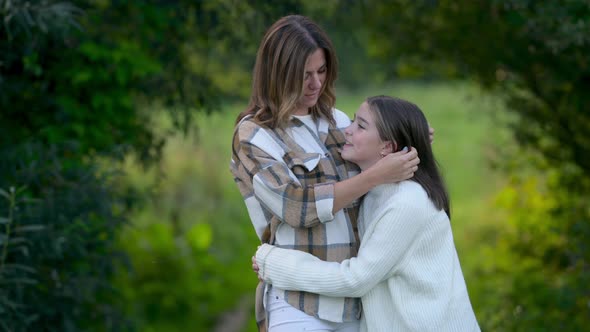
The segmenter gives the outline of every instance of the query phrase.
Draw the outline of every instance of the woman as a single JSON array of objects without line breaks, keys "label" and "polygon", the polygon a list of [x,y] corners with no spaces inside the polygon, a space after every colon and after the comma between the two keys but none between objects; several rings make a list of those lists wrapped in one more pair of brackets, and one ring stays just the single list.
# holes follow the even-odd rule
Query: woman
[{"label": "woman", "polygon": [[[419,160],[415,151],[394,153],[359,174],[357,166],[344,161],[339,153],[345,142],[343,131],[351,122],[343,112],[334,109],[335,100],[333,83],[337,75],[337,62],[331,42],[323,30],[305,16],[292,15],[280,19],[268,29],[259,47],[253,74],[252,94],[248,108],[238,117],[232,147],[233,151],[231,169],[255,229],[262,242],[309,253],[322,260],[338,262],[355,256],[358,248],[356,220],[358,212],[358,199],[378,184],[397,182],[411,177],[416,170]],[[357,331],[360,312],[360,299],[327,297],[305,292],[286,292],[259,284],[257,291],[257,322],[261,330],[280,331],[311,329],[330,331]]]},{"label": "woman", "polygon": [[331,296],[361,297],[363,308],[361,331],[480,331],[472,308],[453,240],[450,222],[449,198],[429,143],[427,121],[417,106],[404,100],[383,96],[369,98],[360,107],[352,124],[345,130],[346,142],[342,150],[342,158],[359,165],[361,172],[369,169],[385,156],[409,145],[419,150],[420,166],[411,179],[398,183],[381,185],[373,189],[364,197],[360,212],[359,229],[362,238],[358,256],[339,262],[326,262],[304,252],[262,245],[256,253],[254,265],[262,279],[281,289],[306,291]]}]

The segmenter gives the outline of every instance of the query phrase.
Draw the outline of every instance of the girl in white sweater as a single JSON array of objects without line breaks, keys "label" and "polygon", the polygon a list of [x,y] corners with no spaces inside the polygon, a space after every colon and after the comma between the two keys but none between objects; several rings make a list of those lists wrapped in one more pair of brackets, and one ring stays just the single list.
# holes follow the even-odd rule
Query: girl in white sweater
[{"label": "girl in white sweater", "polygon": [[429,140],[429,126],[422,112],[416,105],[400,99],[384,96],[370,97],[360,107],[353,122],[345,131],[347,141],[341,152],[343,159],[357,163],[363,171],[386,155],[407,146],[415,147],[419,154],[420,166],[412,179],[394,184],[386,184],[376,187],[367,194],[362,203],[359,221],[361,244],[358,256],[339,263],[323,261],[305,252],[279,248],[265,244],[258,249],[253,267],[258,268],[259,277],[279,289],[306,291],[334,297],[361,297],[363,308],[361,331],[480,331],[471,305],[455,247],[450,222],[449,197],[433,155]]}]

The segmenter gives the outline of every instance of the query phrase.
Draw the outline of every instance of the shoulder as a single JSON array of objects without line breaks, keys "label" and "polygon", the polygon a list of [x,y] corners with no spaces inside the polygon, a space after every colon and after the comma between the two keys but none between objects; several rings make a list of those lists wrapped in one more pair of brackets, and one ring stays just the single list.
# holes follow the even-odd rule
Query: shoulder
[{"label": "shoulder", "polygon": [[428,214],[437,213],[438,211],[425,189],[419,183],[410,180],[406,180],[399,183],[399,191],[396,198],[397,202],[418,213],[419,210],[423,214]]},{"label": "shoulder", "polygon": [[414,202],[420,204],[422,204],[429,199],[428,195],[424,188],[418,183],[410,180],[406,180],[399,183],[399,188],[400,196],[399,194],[401,200],[409,202]]},{"label": "shoulder", "polygon": [[245,118],[236,125],[234,141],[234,144],[242,145],[250,145],[255,146],[272,155],[282,156],[285,150],[280,140],[272,130],[259,124],[250,117],[249,118]]},{"label": "shoulder", "polygon": [[413,181],[406,180],[399,183],[393,184],[382,185],[372,190],[367,197],[371,201],[375,208],[379,206],[387,207],[388,212],[404,210],[406,214],[410,214],[417,217],[421,216],[425,216],[437,211],[434,206],[423,187],[419,184]]},{"label": "shoulder", "polygon": [[370,191],[368,196],[375,200],[380,201],[383,203],[387,201],[396,202],[405,202],[409,203],[416,202],[420,202],[428,198],[427,193],[421,185],[413,181],[407,180],[397,183],[379,185]]},{"label": "shoulder", "polygon": [[258,124],[251,116],[247,116],[240,121],[236,126],[235,131],[236,135],[242,140],[243,140],[254,135],[260,131],[264,131],[265,128]]},{"label": "shoulder", "polygon": [[344,128],[350,125],[351,121],[350,122],[350,117],[345,113],[338,109],[334,108],[333,110],[333,114],[337,129],[338,128]]},{"label": "shoulder", "polygon": [[239,122],[236,126],[235,131],[235,135],[239,141],[244,142],[252,143],[258,145],[256,142],[263,142],[269,140],[276,141],[273,137],[272,130],[266,127],[261,125],[255,121],[252,117],[246,117]]}]

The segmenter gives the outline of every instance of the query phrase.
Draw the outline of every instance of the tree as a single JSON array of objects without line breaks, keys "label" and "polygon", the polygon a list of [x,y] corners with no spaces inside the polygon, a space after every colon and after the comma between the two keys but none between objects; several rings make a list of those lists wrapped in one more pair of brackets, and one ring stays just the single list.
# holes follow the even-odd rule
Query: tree
[{"label": "tree", "polygon": [[[167,133],[160,133],[152,124],[152,114],[161,107],[169,111],[177,130],[188,131],[194,112],[218,109],[222,100],[245,95],[249,84],[244,84],[259,39],[270,21],[298,8],[298,1],[285,1],[278,5],[268,4],[264,1],[236,2],[225,0],[197,1],[32,1],[0,0],[0,164],[0,258],[0,282],[8,287],[0,287],[0,328],[13,331],[130,330],[135,323],[124,318],[119,303],[121,295],[111,284],[115,267],[128,258],[116,248],[116,238],[141,193],[126,191],[117,160],[132,152],[146,163],[158,161]],[[245,54],[235,62],[236,49]]]}]

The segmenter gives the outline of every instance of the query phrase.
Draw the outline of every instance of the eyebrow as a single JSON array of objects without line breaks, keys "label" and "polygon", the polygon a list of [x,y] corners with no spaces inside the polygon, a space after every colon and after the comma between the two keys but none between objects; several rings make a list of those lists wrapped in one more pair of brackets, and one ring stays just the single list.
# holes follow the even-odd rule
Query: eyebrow
[{"label": "eyebrow", "polygon": [[[326,67],[326,63],[324,63],[324,64],[317,69],[317,70],[321,70],[322,68]],[[314,72],[314,70],[310,71],[305,71],[306,74]]]},{"label": "eyebrow", "polygon": [[369,122],[365,119],[363,117],[357,116],[355,113],[355,119],[358,118],[359,120],[360,121],[366,124],[369,124]]}]

